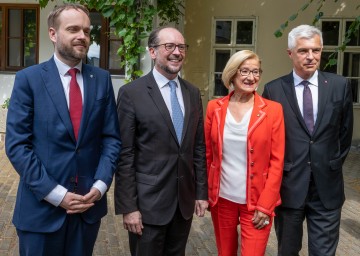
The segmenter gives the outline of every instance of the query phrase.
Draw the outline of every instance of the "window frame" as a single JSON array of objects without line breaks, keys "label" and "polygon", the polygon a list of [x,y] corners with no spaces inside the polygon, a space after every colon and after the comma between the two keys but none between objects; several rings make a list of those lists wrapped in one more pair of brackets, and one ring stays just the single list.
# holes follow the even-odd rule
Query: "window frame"
[{"label": "window frame", "polygon": [[[240,17],[229,17],[225,16],[223,17],[212,17],[211,36],[211,45],[210,70],[209,75],[210,73],[209,90],[209,100],[216,98],[220,98],[224,96],[218,95],[214,95],[215,91],[215,75],[221,76],[222,72],[216,71],[216,51],[225,51],[230,50],[230,56],[236,52],[242,50],[251,50],[256,52],[257,30],[258,18],[253,16]],[[246,22],[249,21],[253,21],[252,40],[251,44],[236,44],[237,24],[239,22]],[[229,44],[219,44],[215,42],[216,32],[216,25],[217,21],[231,21],[231,36]]]},{"label": "window frame", "polygon": [[[323,26],[323,22],[339,22],[338,43],[337,45],[326,45],[324,41],[324,43],[322,52],[325,53],[330,53],[334,52],[335,48],[340,47],[345,38],[346,28],[346,23],[354,21],[354,18],[336,18],[328,17],[330,18],[324,17],[326,18],[321,18],[320,22],[319,20],[321,31]],[[338,51],[337,56],[337,61],[336,74],[343,75],[344,73],[344,68],[345,54],[350,53],[355,53],[360,54],[360,45],[358,46],[354,46],[348,45],[344,51]],[[353,102],[353,105],[356,106],[360,107],[360,76],[354,76],[356,77],[350,76],[345,76],[346,78],[353,79],[358,79],[359,81],[358,86],[358,90],[357,88],[358,93],[357,97],[358,101],[357,102]]]},{"label": "window frame", "polygon": [[1,21],[2,27],[0,37],[1,42],[0,45],[0,72],[5,71],[18,71],[27,67],[29,67],[24,65],[25,60],[24,55],[24,46],[26,38],[23,34],[24,30],[24,26],[21,26],[21,37],[20,43],[21,41],[20,49],[21,55],[20,66],[10,66],[7,60],[8,60],[10,51],[9,50],[9,45],[8,41],[10,37],[8,36],[9,23],[8,25],[9,10],[21,10],[21,19],[20,24],[23,24],[24,12],[26,10],[35,10],[36,16],[36,33],[35,37],[36,42],[35,53],[35,64],[39,64],[39,36],[40,30],[39,32],[40,14],[40,8],[39,4],[18,4],[4,3],[0,3],[0,9],[2,13],[1,17]]},{"label": "window frame", "polygon": [[[111,75],[118,75],[124,77],[125,77],[125,67],[120,68],[116,69],[112,68],[109,68],[109,63],[110,55],[109,53],[110,47],[109,43],[112,41],[121,41],[119,42],[123,43],[123,39],[121,38],[116,39],[112,39],[110,34],[111,32],[109,19],[104,17],[101,13],[95,10],[89,10],[90,13],[96,13],[100,14],[101,20],[100,41],[100,50],[99,67],[106,70],[110,72]],[[91,24],[93,25],[92,21]]]}]

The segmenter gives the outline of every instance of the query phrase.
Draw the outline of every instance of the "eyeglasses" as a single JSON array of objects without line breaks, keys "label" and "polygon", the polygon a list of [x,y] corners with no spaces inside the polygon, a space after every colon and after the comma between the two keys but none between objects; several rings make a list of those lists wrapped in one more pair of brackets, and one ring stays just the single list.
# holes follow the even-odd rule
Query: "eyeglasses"
[{"label": "eyeglasses", "polygon": [[261,69],[257,69],[250,71],[252,70],[244,69],[239,69],[240,74],[243,76],[249,76],[250,74],[251,73],[252,73],[254,77],[258,77],[262,74],[262,70]]},{"label": "eyeglasses", "polygon": [[166,50],[172,52],[174,51],[177,46],[179,51],[180,52],[182,53],[187,51],[189,46],[190,45],[185,44],[181,44],[167,43],[163,43],[165,44],[161,44],[152,46],[153,47],[157,47],[163,45],[164,45]]}]

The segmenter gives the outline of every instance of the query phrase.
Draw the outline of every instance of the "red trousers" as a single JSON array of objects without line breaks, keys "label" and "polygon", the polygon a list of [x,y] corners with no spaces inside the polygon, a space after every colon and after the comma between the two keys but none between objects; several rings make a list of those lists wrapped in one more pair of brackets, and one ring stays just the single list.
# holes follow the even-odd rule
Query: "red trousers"
[{"label": "red trousers", "polygon": [[272,224],[272,218],[270,218],[270,224],[261,229],[256,229],[251,221],[254,215],[254,211],[247,211],[247,204],[240,204],[232,202],[223,198],[219,198],[218,202],[215,206],[211,208],[211,214],[216,238],[216,242],[219,256],[229,256],[238,255],[238,242],[239,238],[237,226],[240,224],[241,256],[264,256]]}]

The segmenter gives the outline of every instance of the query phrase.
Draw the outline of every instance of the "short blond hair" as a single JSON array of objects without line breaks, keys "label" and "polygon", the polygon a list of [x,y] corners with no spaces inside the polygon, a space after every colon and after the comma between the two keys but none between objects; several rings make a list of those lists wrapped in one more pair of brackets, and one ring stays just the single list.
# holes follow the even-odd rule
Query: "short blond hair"
[{"label": "short blond hair", "polygon": [[258,55],[252,51],[248,50],[243,50],[235,53],[231,56],[226,65],[223,71],[222,76],[222,80],[225,86],[225,87],[229,89],[232,83],[232,81],[237,72],[237,71],[244,61],[248,60],[249,59],[254,59],[259,61],[260,67],[261,65],[261,61]]}]

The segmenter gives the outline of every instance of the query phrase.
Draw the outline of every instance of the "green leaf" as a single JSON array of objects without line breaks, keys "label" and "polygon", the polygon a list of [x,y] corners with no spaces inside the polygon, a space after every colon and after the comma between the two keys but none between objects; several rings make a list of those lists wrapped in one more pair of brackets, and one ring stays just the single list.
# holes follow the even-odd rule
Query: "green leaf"
[{"label": "green leaf", "polygon": [[296,13],[292,15],[289,17],[290,22],[291,21],[293,21],[297,18],[298,14],[299,13]]},{"label": "green leaf", "polygon": [[309,3],[306,3],[306,4],[302,6],[300,10],[303,11],[307,9],[309,5]]},{"label": "green leaf", "polygon": [[278,38],[282,36],[283,34],[281,30],[279,29],[275,31],[274,34],[276,38]]}]

